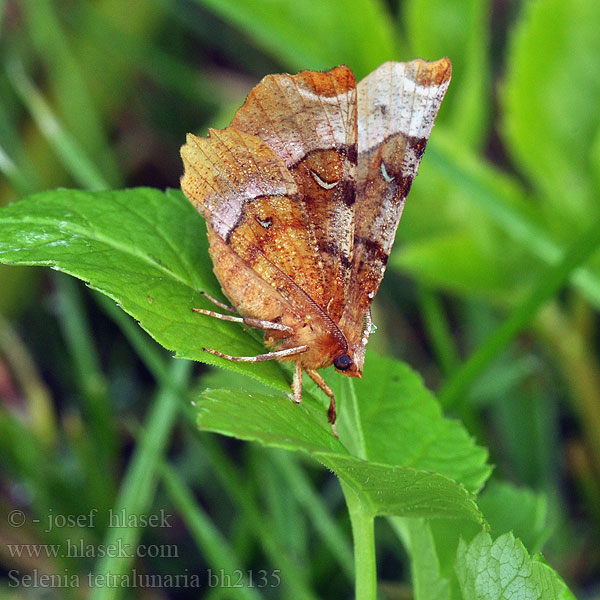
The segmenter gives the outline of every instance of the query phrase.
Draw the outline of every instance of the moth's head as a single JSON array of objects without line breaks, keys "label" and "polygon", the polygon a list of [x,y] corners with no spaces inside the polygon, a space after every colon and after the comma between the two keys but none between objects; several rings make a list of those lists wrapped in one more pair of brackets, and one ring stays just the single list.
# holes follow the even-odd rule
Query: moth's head
[{"label": "moth's head", "polygon": [[334,358],[333,363],[334,366],[337,371],[347,376],[362,378],[362,372],[360,367],[352,357],[351,352],[347,351],[340,354]]}]

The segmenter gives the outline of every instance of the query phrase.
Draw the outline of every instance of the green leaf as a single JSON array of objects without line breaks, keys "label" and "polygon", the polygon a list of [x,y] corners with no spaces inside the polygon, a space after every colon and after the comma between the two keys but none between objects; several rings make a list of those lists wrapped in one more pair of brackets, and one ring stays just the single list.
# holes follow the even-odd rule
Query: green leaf
[{"label": "green leaf", "polygon": [[[411,559],[412,581],[416,600],[441,600],[514,599],[569,599],[573,597],[560,578],[545,562],[541,555],[530,557],[520,540],[515,538],[511,532],[493,541],[488,533],[475,530],[475,524],[451,520],[435,520],[390,518],[389,522],[404,544]],[[511,504],[510,509],[520,511]]]},{"label": "green leaf", "polygon": [[451,479],[449,474],[463,478],[467,487],[477,490],[490,471],[485,463],[486,451],[477,447],[458,423],[443,419],[438,406],[419,378],[406,366],[392,360],[371,356],[367,357],[363,379],[356,384],[336,373],[327,379],[332,383],[336,380],[347,390],[338,391],[340,440],[333,437],[327,423],[324,405],[316,401],[306,388],[302,405],[294,405],[287,397],[231,390],[207,390],[197,402],[199,426],[203,429],[289,450],[299,450],[309,454],[332,470],[360,496],[365,513],[375,515],[385,514],[407,516],[454,517],[479,521],[478,512],[472,497],[462,486]]},{"label": "green leaf", "polygon": [[344,453],[344,448],[340,441],[333,436],[331,430],[326,424],[325,409],[305,393],[302,405],[295,406],[286,395],[270,395],[262,393],[248,393],[241,390],[220,389],[216,390],[209,389],[204,392],[196,403],[199,425],[203,429],[249,441],[258,441],[266,445],[293,450],[301,449],[309,453],[324,452],[333,452]]},{"label": "green leaf", "polygon": [[544,542],[552,532],[547,523],[547,502],[545,496],[525,488],[519,488],[509,483],[493,481],[489,484],[479,498],[479,505],[485,515],[490,526],[492,535],[497,536],[511,531],[515,533],[530,552],[540,551]]},{"label": "green leaf", "polygon": [[574,597],[558,574],[538,555],[531,558],[521,542],[510,533],[504,535],[493,541],[489,534],[482,532],[469,543],[460,540],[455,567],[463,597],[472,600],[487,600],[491,598],[495,600],[530,600],[568,600]]},{"label": "green leaf", "polygon": [[325,414],[324,409],[319,410],[305,401],[301,406],[295,406],[287,397],[245,393],[229,390],[207,390],[197,402],[199,424],[202,429],[261,443],[270,446],[306,452],[336,473],[345,482],[360,493],[365,512],[373,515],[386,514],[437,517],[453,517],[479,521],[480,517],[473,498],[463,487],[444,476],[404,467],[368,462],[352,456],[324,423],[320,426],[315,423],[326,419],[318,417]]},{"label": "green leaf", "polygon": [[490,467],[486,464],[487,450],[476,445],[460,422],[443,417],[439,404],[431,392],[425,387],[421,378],[405,364],[395,360],[367,354],[363,377],[359,380],[351,380],[340,376],[333,371],[327,380],[339,400],[339,432],[353,454],[372,461],[439,473],[461,483],[475,494],[490,475]]},{"label": "green leaf", "polygon": [[161,192],[147,187],[122,191],[88,192],[73,190],[59,190],[41,193],[14,203],[0,210],[0,263],[50,266],[84,280],[91,286],[117,301],[157,341],[181,357],[225,366],[251,375],[276,387],[287,390],[289,385],[284,368],[273,362],[249,364],[226,361],[202,351],[206,345],[237,355],[251,355],[265,351],[262,343],[251,335],[242,335],[240,326],[191,312],[193,307],[215,308],[199,292],[204,291],[219,297],[219,286],[213,274],[208,252],[203,219],[179,191]]},{"label": "green leaf", "polygon": [[[376,462],[409,466],[415,469],[436,472],[460,482],[472,492],[477,493],[492,471],[486,461],[488,455],[485,449],[477,446],[460,422],[442,417],[439,403],[430,391],[425,387],[421,378],[405,364],[398,361],[367,353],[363,378],[359,380],[351,380],[330,369],[322,372],[335,393],[338,404],[338,429],[346,447],[351,454]],[[214,370],[202,377],[201,386],[212,388],[225,387],[260,395],[270,394],[267,387],[240,374],[233,374],[220,370]],[[325,404],[316,404],[315,397],[318,387],[305,380],[303,406],[317,407],[313,417],[325,423]]]},{"label": "green leaf", "polygon": [[359,80],[385,60],[398,59],[398,49],[390,15],[383,9],[383,4],[375,0],[320,0],[317,6],[312,0],[196,0],[243,30],[259,46],[291,69],[328,69],[339,64],[346,64],[352,68]]},{"label": "green leaf", "polygon": [[524,14],[510,41],[506,80],[503,89],[503,102],[505,110],[504,136],[516,167],[530,178],[545,197],[543,206],[549,222],[557,232],[572,231],[573,224],[581,226],[596,207],[596,198],[591,184],[590,153],[600,122],[600,73],[597,62],[600,51],[600,4],[595,0],[542,0],[524,4]]}]

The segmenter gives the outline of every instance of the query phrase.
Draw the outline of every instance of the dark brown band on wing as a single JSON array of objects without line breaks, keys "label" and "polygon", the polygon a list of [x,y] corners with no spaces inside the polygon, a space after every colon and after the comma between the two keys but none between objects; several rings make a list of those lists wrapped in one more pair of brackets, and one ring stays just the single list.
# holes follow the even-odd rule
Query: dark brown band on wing
[{"label": "dark brown band on wing", "polygon": [[343,145],[335,149],[339,152],[344,155],[351,164],[356,164],[358,157],[358,150],[356,144],[349,145]]},{"label": "dark brown band on wing", "polygon": [[330,256],[337,257],[344,268],[350,268],[351,264],[351,260],[347,255],[340,253],[340,249],[339,244],[331,243],[322,242],[318,243],[320,253],[326,254]]},{"label": "dark brown band on wing", "polygon": [[[410,190],[417,169],[426,147],[427,139],[415,137],[404,137],[402,133],[396,133],[386,137],[383,141],[368,152],[360,154],[361,163],[372,165],[370,173],[363,179],[360,192],[364,194],[364,190],[374,178],[379,179],[384,176],[382,170],[393,180],[388,182],[393,192],[392,198],[395,202],[399,202],[406,198]],[[393,140],[404,140],[404,150],[399,157],[393,156],[387,159],[384,155],[384,151],[387,145],[391,144]],[[378,153],[380,157],[379,168],[375,168],[374,158]]]},{"label": "dark brown band on wing", "polygon": [[401,136],[405,137],[406,141],[406,147],[412,149],[417,160],[420,161],[425,151],[428,139],[426,138],[421,138],[413,136],[406,136],[401,132],[396,132],[385,137],[380,143],[373,147],[367,152],[359,152],[362,161],[364,156],[371,156],[379,152],[381,148],[387,146],[393,138]]},{"label": "dark brown band on wing", "polygon": [[363,260],[363,263],[367,262],[370,260],[375,260],[386,266],[389,256],[380,243],[376,240],[360,237],[356,237],[354,241],[355,245],[355,249],[359,246],[363,246],[369,255],[368,260]]},{"label": "dark brown band on wing", "polygon": [[360,152],[361,156],[364,154],[375,154],[379,148],[388,144],[391,139],[401,135],[405,137],[407,146],[415,149],[415,153],[418,153],[418,157],[422,158],[425,151],[425,147],[427,144],[427,138],[422,138],[414,136],[415,135],[405,136],[400,130],[395,132],[383,138],[380,143],[373,147],[367,152]]},{"label": "dark brown band on wing", "polygon": [[340,183],[341,188],[340,193],[343,202],[346,207],[351,208],[354,204],[356,200],[356,189],[355,182],[351,180],[346,179],[342,179]]},{"label": "dark brown band on wing", "polygon": [[407,137],[407,142],[414,150],[417,160],[420,161],[424,153],[427,144],[428,138],[420,138],[412,136]]}]

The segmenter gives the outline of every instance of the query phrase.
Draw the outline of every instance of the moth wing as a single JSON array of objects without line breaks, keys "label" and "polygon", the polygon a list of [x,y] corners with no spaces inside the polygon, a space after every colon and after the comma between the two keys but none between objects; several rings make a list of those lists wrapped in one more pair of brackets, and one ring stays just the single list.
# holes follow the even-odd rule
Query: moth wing
[{"label": "moth wing", "polygon": [[[185,170],[181,183],[183,192],[206,220],[211,230],[217,235],[261,278],[274,288],[286,301],[296,305],[300,302],[306,304],[300,311],[312,312],[309,305],[311,300],[317,303],[323,302],[324,286],[322,267],[303,204],[300,199],[296,183],[279,157],[260,139],[230,127],[223,130],[210,130],[209,138],[200,138],[190,134],[181,152]],[[226,287],[235,283],[221,281],[226,295],[231,296]],[[301,290],[310,290],[310,296]]]},{"label": "moth wing", "polygon": [[340,318],[350,281],[354,234],[354,209],[357,153],[356,149],[357,135],[356,84],[353,72],[344,65],[326,72],[306,71],[293,76],[286,74],[266,76],[250,93],[245,104],[237,113],[232,123],[232,127],[259,137],[275,152],[289,170],[298,189],[324,270],[328,290],[321,305],[336,322]]},{"label": "moth wing", "polygon": [[446,58],[433,62],[428,62],[418,59],[407,63],[387,62],[363,79],[357,86],[358,126],[358,167],[353,264],[347,302],[340,324],[361,367],[369,331],[365,329],[365,316],[382,280],[406,198],[416,173],[435,119],[451,79],[451,62]]}]

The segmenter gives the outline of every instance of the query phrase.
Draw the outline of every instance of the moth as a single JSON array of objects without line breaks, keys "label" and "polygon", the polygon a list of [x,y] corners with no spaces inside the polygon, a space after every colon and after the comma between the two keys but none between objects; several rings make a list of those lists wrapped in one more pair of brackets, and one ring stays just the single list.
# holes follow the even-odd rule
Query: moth
[{"label": "moth", "polygon": [[184,193],[205,219],[214,271],[232,307],[207,296],[226,313],[197,308],[196,312],[216,318],[243,323],[264,330],[267,352],[256,356],[232,356],[215,349],[202,349],[230,361],[295,361],[292,389],[294,402],[301,402],[303,370],[330,398],[328,417],[335,435],[336,407],[334,394],[317,370],[332,365],[345,376],[361,377],[366,347],[372,327],[370,306],[382,280],[404,204],[451,77],[451,62],[446,58],[436,61],[386,62],[357,84],[351,69],[343,65],[326,72],[305,71],[296,75],[280,74],[266,76],[250,93],[228,128],[210,131],[206,139],[189,134],[181,152],[185,171],[180,183]]}]

